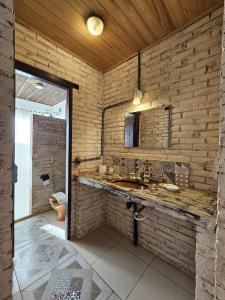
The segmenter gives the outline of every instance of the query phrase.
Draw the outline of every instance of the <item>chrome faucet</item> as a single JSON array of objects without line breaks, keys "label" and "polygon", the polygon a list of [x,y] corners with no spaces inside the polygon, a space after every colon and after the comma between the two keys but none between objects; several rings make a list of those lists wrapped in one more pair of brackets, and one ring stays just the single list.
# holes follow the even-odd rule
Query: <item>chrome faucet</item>
[{"label": "chrome faucet", "polygon": [[140,167],[138,171],[137,169],[137,172],[135,174],[136,178],[140,178],[143,182],[144,180],[144,175],[145,167],[144,164],[141,168]]}]

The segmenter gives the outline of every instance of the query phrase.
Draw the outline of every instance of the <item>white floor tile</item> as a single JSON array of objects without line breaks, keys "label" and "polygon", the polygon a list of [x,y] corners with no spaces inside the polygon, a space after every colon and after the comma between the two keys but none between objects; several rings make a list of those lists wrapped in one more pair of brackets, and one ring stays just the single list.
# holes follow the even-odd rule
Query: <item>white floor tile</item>
[{"label": "white floor tile", "polygon": [[122,234],[121,234],[112,228],[107,225],[104,225],[100,227],[99,230],[103,232],[109,237],[114,240],[118,242],[119,241],[123,238]]},{"label": "white floor tile", "polygon": [[139,299],[144,300],[194,300],[194,296],[184,290],[178,286],[173,282],[163,275],[155,270],[150,266],[127,299],[128,300],[135,300]]},{"label": "white floor tile", "polygon": [[45,218],[45,216],[41,215],[35,215],[37,216],[30,217],[21,221],[15,223],[15,227],[16,229],[20,227],[24,227],[23,226],[28,224],[32,222],[41,221],[40,219]]},{"label": "white floor tile", "polygon": [[89,264],[92,264],[105,254],[108,250],[114,246],[116,242],[115,241],[111,239],[102,232],[99,230],[97,230],[92,233],[79,240],[77,240],[73,241],[75,247],[82,256],[86,259]]},{"label": "white floor tile", "polygon": [[16,276],[14,271],[13,271],[12,286],[12,295],[14,295],[18,293],[19,291],[19,287]]},{"label": "white floor tile", "polygon": [[167,263],[161,259],[160,258],[156,258],[151,265],[152,267],[153,268],[161,273],[181,287],[194,295],[195,291],[195,279],[193,276],[193,278],[180,271],[174,267]]},{"label": "white floor tile", "polygon": [[116,245],[94,264],[93,263],[93,267],[96,271],[117,294],[123,299],[125,299],[134,287],[138,280],[145,270],[148,264],[146,264],[126,249],[119,245]]},{"label": "white floor tile", "polygon": [[[20,246],[16,249],[15,264],[15,269],[18,274],[18,281],[22,288],[26,288],[20,294],[18,285],[15,274],[13,280],[13,300],[35,300],[44,293],[39,290],[43,288],[43,283],[49,280],[54,268],[62,269],[75,268],[91,269],[90,264],[93,267],[92,276],[93,283],[92,288],[92,298],[96,300],[119,300],[123,299],[132,300],[194,300],[194,296],[195,280],[162,260],[156,257],[150,252],[140,247],[134,247],[131,240],[124,237],[119,233],[106,225],[93,232],[80,240],[76,240],[71,243],[60,238],[64,232],[64,222],[60,222],[56,220],[56,215],[53,210],[43,214],[18,223],[16,225]],[[54,255],[49,252],[47,248],[44,252],[40,249],[40,258],[49,260],[43,266],[43,261],[37,262],[36,251],[34,255],[32,249],[38,244],[43,245],[43,241],[50,239],[48,246],[52,249],[52,253],[56,253],[58,248],[57,240],[67,245],[60,256],[54,264],[51,264],[51,260],[54,260]],[[39,226],[44,233],[40,231],[35,224],[30,231],[23,231],[22,225],[29,226],[30,222],[37,221],[41,217],[48,220]],[[66,253],[72,251],[66,260],[62,258],[68,254]],[[77,249],[80,254],[75,254]],[[30,245],[26,245],[29,241]],[[51,259],[47,256],[50,255]]]},{"label": "white floor tile", "polygon": [[18,293],[14,295],[13,295],[12,299],[15,300],[23,300],[21,294],[22,293]]},{"label": "white floor tile", "polygon": [[42,214],[42,216],[44,216],[49,220],[51,224],[60,229],[65,230],[65,221],[58,221],[57,218],[57,212],[53,210],[49,210],[51,211],[48,211]]},{"label": "white floor tile", "polygon": [[124,247],[130,251],[135,255],[144,261],[145,263],[150,264],[153,260],[155,256],[154,255],[154,254],[139,246],[133,246],[133,245],[132,241],[128,239],[123,237],[120,241],[119,243]]},{"label": "white floor tile", "polygon": [[121,300],[114,292],[107,300]]}]

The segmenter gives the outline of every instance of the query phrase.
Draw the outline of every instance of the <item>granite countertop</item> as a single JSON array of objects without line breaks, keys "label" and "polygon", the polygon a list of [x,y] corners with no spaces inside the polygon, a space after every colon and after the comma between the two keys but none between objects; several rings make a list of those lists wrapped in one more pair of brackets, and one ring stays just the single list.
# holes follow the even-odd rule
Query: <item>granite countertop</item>
[{"label": "granite countertop", "polygon": [[115,176],[101,175],[97,173],[83,173],[73,177],[73,179],[83,184],[102,189],[131,201],[133,201],[143,205],[157,210],[187,221],[204,226],[215,226],[216,214],[216,206],[217,198],[216,193],[197,190],[189,188],[182,188],[177,192],[171,192],[162,187],[162,184],[148,184],[148,189],[144,190],[139,190],[121,187],[112,182],[116,179],[128,179],[123,177],[114,175]]}]

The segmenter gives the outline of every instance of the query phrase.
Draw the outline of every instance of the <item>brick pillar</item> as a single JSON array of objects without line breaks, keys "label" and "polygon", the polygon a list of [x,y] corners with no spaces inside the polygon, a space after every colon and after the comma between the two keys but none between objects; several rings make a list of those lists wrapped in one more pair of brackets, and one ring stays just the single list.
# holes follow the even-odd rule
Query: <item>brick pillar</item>
[{"label": "brick pillar", "polygon": [[222,45],[221,68],[221,98],[220,102],[221,106],[220,125],[220,134],[219,157],[219,166],[218,189],[217,222],[216,245],[216,273],[215,296],[215,300],[221,300],[225,299],[225,17],[223,17],[223,26]]},{"label": "brick pillar", "polygon": [[214,298],[215,272],[215,241],[216,235],[214,230],[215,226],[212,226],[212,228],[205,228],[198,225],[196,227],[196,254],[195,258],[196,264],[196,281],[195,300],[213,300]]},{"label": "brick pillar", "polygon": [[11,170],[13,155],[13,117],[14,95],[14,21],[13,0],[0,0],[0,300],[11,299],[12,281],[12,242],[11,235],[12,213],[12,170]]}]

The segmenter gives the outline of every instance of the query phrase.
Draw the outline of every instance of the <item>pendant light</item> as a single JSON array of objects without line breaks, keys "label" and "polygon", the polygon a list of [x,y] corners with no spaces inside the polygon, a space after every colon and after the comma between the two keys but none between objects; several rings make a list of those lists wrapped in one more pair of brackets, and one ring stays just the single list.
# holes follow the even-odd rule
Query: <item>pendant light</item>
[{"label": "pendant light", "polygon": [[143,97],[143,94],[141,90],[141,55],[139,51],[138,53],[138,73],[137,84],[137,88],[134,94],[133,100],[133,104],[136,105],[140,104]]}]

